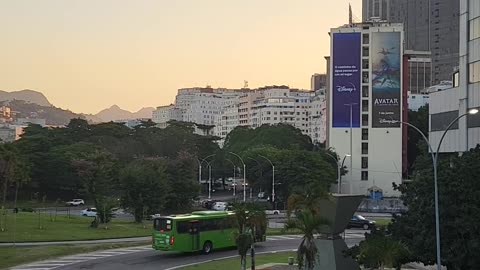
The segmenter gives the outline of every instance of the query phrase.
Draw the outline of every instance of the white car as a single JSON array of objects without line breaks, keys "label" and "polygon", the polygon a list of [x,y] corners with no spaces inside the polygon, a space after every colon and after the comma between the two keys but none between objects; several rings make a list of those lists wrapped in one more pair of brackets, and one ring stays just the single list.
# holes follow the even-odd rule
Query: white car
[{"label": "white car", "polygon": [[228,204],[225,202],[217,202],[213,205],[212,210],[219,211],[226,211],[227,209]]},{"label": "white car", "polygon": [[83,199],[74,199],[65,203],[67,204],[65,205],[70,206],[80,206],[85,204]]},{"label": "white car", "polygon": [[97,216],[97,212],[96,208],[89,208],[82,210],[81,213],[82,216],[93,217]]},{"label": "white car", "polygon": [[280,210],[265,210],[265,213],[268,215],[276,215],[280,214]]}]

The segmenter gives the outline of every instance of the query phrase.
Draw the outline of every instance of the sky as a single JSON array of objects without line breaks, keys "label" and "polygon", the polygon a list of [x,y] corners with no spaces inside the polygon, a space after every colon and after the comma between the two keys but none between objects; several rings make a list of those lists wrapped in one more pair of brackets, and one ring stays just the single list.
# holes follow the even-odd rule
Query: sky
[{"label": "sky", "polygon": [[127,0],[0,0],[0,90],[11,91],[26,89],[41,91],[55,106],[82,113],[95,113],[114,104],[131,111],[136,111],[143,107],[164,105],[172,103],[179,88],[210,85],[214,87],[241,88],[247,79],[250,88],[268,85],[288,85],[296,88],[309,89],[311,74],[326,72],[324,56],[329,55],[329,29],[348,23],[348,5],[350,1],[355,17],[361,18],[361,0]]}]

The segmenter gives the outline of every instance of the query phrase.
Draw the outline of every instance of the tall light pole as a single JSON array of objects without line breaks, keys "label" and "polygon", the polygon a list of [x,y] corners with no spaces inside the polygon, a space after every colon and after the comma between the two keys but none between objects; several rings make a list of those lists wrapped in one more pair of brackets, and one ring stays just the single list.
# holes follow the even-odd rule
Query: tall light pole
[{"label": "tall light pole", "polygon": [[233,188],[233,195],[235,198],[236,194],[236,180],[235,176],[236,172],[236,166],[234,162],[229,159],[225,159],[228,161],[233,165],[233,183],[234,181]]},{"label": "tall light pole", "polygon": [[239,158],[243,165],[243,196],[243,200],[245,203],[246,199],[246,167],[244,162],[242,158],[237,154],[232,152],[227,152],[229,153],[233,155],[234,155]]},{"label": "tall light pole", "polygon": [[[262,168],[262,164],[257,160],[253,158],[249,157],[247,157],[247,158],[256,162],[260,167],[260,173],[261,179],[263,175]],[[252,199],[252,186],[250,186],[250,199]]]},{"label": "tall light pole", "polygon": [[[203,162],[207,162],[205,163],[209,164],[207,161],[208,158],[215,156],[215,154],[212,154],[202,159],[197,159],[197,160],[199,164],[199,184],[201,184],[202,165]],[[210,165],[208,165],[210,169],[209,172],[209,178],[211,178],[211,169]],[[209,200],[210,198],[210,187],[209,189]]]},{"label": "tall light pole", "polygon": [[[350,181],[354,180],[353,179],[353,160],[352,156],[353,152],[353,107],[354,105],[358,105],[358,103],[350,103],[348,104],[344,104],[345,106],[349,106],[350,108]],[[350,191],[351,193],[351,190]]]},{"label": "tall light pole", "polygon": [[275,199],[275,166],[274,166],[272,161],[266,157],[262,155],[258,155],[269,162],[272,167],[272,202],[274,205],[275,210],[276,210]]},{"label": "tall light pole", "polygon": [[441,137],[434,153],[432,146],[430,142],[424,133],[417,127],[409,123],[400,121],[395,121],[409,126],[415,129],[423,138],[429,147],[432,158],[434,173],[434,193],[435,215],[436,241],[436,258],[437,270],[441,270],[441,250],[439,218],[439,205],[438,190],[437,171],[437,167],[439,152],[443,140],[447,133],[456,122],[461,118],[468,115],[473,115],[478,113],[480,111],[477,109],[472,109],[467,112],[461,115],[454,119],[447,127]]},{"label": "tall light pole", "polygon": [[351,156],[350,154],[346,154],[342,160],[341,164],[339,158],[339,156],[335,157],[331,154],[327,152],[325,152],[328,156],[335,160],[335,162],[337,165],[337,193],[339,194],[343,193],[341,191],[341,169],[343,168],[346,157],[350,157]]}]

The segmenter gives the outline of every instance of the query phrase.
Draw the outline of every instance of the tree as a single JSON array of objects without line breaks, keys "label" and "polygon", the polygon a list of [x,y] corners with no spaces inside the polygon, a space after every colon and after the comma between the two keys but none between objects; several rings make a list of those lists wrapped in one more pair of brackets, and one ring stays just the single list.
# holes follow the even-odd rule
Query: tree
[{"label": "tree", "polygon": [[[480,238],[478,220],[480,213],[480,182],[477,177],[480,173],[480,144],[476,148],[464,153],[460,157],[453,155],[443,155],[439,157],[438,171],[441,247],[442,264],[449,269],[476,269],[480,264],[480,258],[476,252],[480,247]],[[429,155],[421,155],[417,160],[415,167],[417,172],[414,180],[407,184],[403,184],[398,187],[402,193],[401,198],[408,208],[408,212],[395,218],[390,230],[395,238],[405,243],[413,254],[412,260],[421,262],[427,265],[436,263],[435,242],[436,244],[435,231],[434,200],[432,163]]]},{"label": "tree", "polygon": [[[415,130],[411,128],[408,128],[407,133],[407,156],[410,173],[418,156],[420,155],[423,148],[420,148],[419,142],[423,142],[423,139],[419,133]],[[421,107],[417,111],[409,110],[408,113],[408,122],[419,128],[424,134],[428,134],[429,130],[429,108],[428,104]],[[406,126],[403,128],[407,128]]]},{"label": "tree", "polygon": [[243,127],[237,127],[228,134],[225,140],[224,147],[225,151],[231,151],[236,153],[240,153],[252,148],[266,147],[268,146],[280,149],[303,150],[313,150],[313,145],[310,138],[306,135],[302,134],[301,130],[287,124],[278,124],[273,126],[267,125],[263,125],[260,127],[255,129]]},{"label": "tree", "polygon": [[318,250],[315,243],[314,238],[315,240],[314,234],[319,233],[322,227],[329,224],[328,220],[324,219],[313,210],[308,208],[298,212],[296,218],[287,220],[285,227],[286,230],[291,230],[295,229],[300,230],[303,235],[302,240],[298,248],[297,253],[297,259],[300,270],[305,265],[305,269],[309,270],[313,270],[316,262],[318,258],[317,257]]},{"label": "tree", "polygon": [[407,262],[410,256],[410,252],[407,246],[403,242],[396,240],[389,235],[388,236],[382,227],[381,229],[374,231],[370,234],[366,233],[366,239],[360,242],[360,244],[350,249],[351,253],[356,260],[367,268],[379,268],[383,270],[386,267],[400,269],[402,263]]},{"label": "tree", "polygon": [[165,160],[157,158],[151,158],[149,159],[142,159],[136,160],[127,165],[120,173],[120,181],[123,192],[121,199],[122,207],[129,210],[134,216],[136,222],[142,222],[145,213],[150,214],[155,214],[162,210],[166,203],[166,196],[170,191],[167,178],[167,163]]},{"label": "tree", "polygon": [[234,205],[235,218],[238,232],[236,239],[237,246],[241,260],[241,269],[246,270],[246,257],[249,249],[251,250],[252,260],[252,269],[255,269],[255,242],[262,239],[258,239],[266,234],[267,220],[264,209],[253,203],[239,203]]},{"label": "tree", "polygon": [[[303,150],[278,149],[273,147],[261,147],[249,149],[242,154],[249,169],[257,165],[254,161],[247,158],[249,157],[258,159],[260,155],[265,156],[271,160],[275,166],[275,181],[276,185],[275,189],[276,197],[276,201],[281,200],[285,201],[291,194],[295,193],[302,194],[306,191],[314,191],[317,193],[327,193],[331,184],[335,183],[336,179],[336,173],[334,169],[321,154],[321,153]],[[263,175],[257,186],[261,187],[264,190],[272,190],[272,173],[271,166],[266,162],[263,168]],[[249,180],[255,176],[249,175]]]},{"label": "tree", "polygon": [[[113,156],[108,152],[96,149],[94,153],[88,153],[79,159],[75,159],[72,163],[85,188],[92,199],[96,208],[98,209],[104,206],[99,204],[99,200],[101,197],[110,196],[114,193],[113,187],[115,183],[115,172],[114,167],[115,165]],[[100,222],[103,223],[107,223],[103,216],[99,216]]]},{"label": "tree", "polygon": [[2,203],[0,221],[0,231],[6,231],[6,208],[5,206],[7,197],[7,193],[10,185],[13,185],[15,190],[14,200],[15,200],[14,204],[16,205],[18,194],[18,190],[21,184],[29,180],[29,170],[26,162],[21,158],[13,144],[2,144],[0,147],[0,176],[2,191]]},{"label": "tree", "polygon": [[191,208],[193,201],[198,195],[201,187],[196,179],[197,167],[197,162],[191,154],[181,151],[176,159],[172,159],[168,162],[167,171],[167,183],[170,188],[170,192],[167,193],[166,200],[166,208],[170,211],[185,211]]}]

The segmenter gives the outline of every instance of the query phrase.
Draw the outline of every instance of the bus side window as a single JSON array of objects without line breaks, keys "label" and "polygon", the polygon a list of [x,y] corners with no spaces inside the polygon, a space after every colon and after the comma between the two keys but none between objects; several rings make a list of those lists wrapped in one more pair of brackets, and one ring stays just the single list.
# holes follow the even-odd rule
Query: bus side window
[{"label": "bus side window", "polygon": [[190,225],[190,223],[185,221],[181,222],[177,222],[176,226],[177,228],[177,232],[180,234],[185,233],[189,233]]}]

